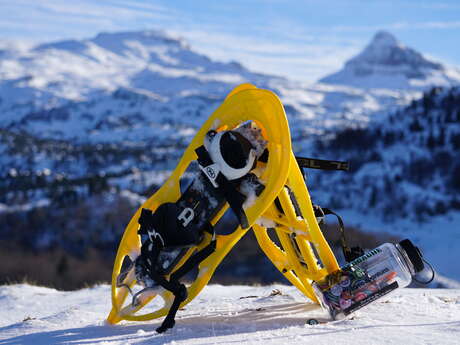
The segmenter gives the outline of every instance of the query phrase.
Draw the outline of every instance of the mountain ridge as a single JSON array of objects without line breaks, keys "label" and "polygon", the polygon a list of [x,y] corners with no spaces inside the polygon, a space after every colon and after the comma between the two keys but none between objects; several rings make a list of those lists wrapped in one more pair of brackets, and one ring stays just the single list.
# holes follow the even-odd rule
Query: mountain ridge
[{"label": "mountain ridge", "polygon": [[[58,224],[47,224],[46,229],[37,226],[37,220],[47,220],[47,212],[74,212],[87,215],[86,219],[112,219],[114,224],[120,220],[109,213],[97,216],[98,208],[84,204],[77,207],[77,200],[89,200],[90,205],[97,205],[102,198],[116,199],[127,193],[147,196],[152,194],[163,182],[200,126],[221,103],[236,84],[249,81],[258,87],[271,90],[282,99],[289,122],[294,150],[297,154],[309,156],[316,152],[318,158],[341,159],[350,158],[339,150],[314,150],[314,139],[340,136],[341,129],[347,128],[357,136],[352,138],[362,147],[370,135],[384,141],[400,134],[389,125],[393,113],[398,111],[408,128],[404,115],[415,118],[418,113],[406,107],[413,103],[421,109],[420,102],[431,102],[422,93],[436,84],[436,79],[430,79],[425,86],[410,85],[407,89],[371,88],[323,83],[306,85],[275,76],[253,73],[237,63],[216,62],[191,50],[173,37],[162,39],[161,34],[115,33],[96,36],[104,48],[89,40],[70,40],[41,46],[38,50],[29,49],[14,51],[0,57],[0,191],[0,214],[9,214],[0,225],[0,236],[11,236],[11,219],[21,223],[21,229],[34,229],[25,233],[25,243],[35,242],[51,245],[56,237],[52,232],[63,231]],[[321,174],[323,180],[310,179],[314,200],[322,205],[344,209],[346,205],[360,214],[362,205],[377,200],[369,210],[388,222],[382,208],[389,206],[392,197],[408,198],[408,205],[414,205],[421,198],[431,197],[434,203],[421,211],[425,216],[448,205],[456,205],[443,199],[447,177],[436,180],[442,189],[426,188],[403,183],[401,193],[390,193],[385,202],[374,195],[385,195],[386,186],[399,184],[392,174],[382,174],[376,163],[392,158],[379,151],[368,149],[375,155],[358,154],[352,162],[364,167],[363,158],[372,163],[348,177],[335,178],[331,175]],[[87,232],[103,237],[105,246],[112,246],[118,228],[112,224],[110,229],[100,228],[105,223],[81,225],[76,221],[65,223],[69,233],[77,235],[78,241],[67,241],[71,244],[92,242],[79,229],[88,227]],[[438,141],[439,134],[431,133],[426,125],[422,131],[406,137],[406,144],[414,153],[421,152],[428,160],[439,159],[425,143]],[[391,37],[380,34],[379,45],[400,48]],[[394,215],[409,222],[409,230],[418,229],[417,220],[405,218],[401,212]],[[374,126],[385,126],[385,140],[374,132]],[[413,174],[404,160],[400,165],[406,175]],[[355,195],[347,205],[339,201],[345,195]],[[414,142],[424,143],[421,148],[409,146]],[[399,73],[393,83],[398,86],[401,80]],[[129,37],[108,44],[115,37]],[[448,70],[432,66],[440,74]],[[32,209],[26,215],[20,212],[26,209]]]},{"label": "mountain ridge", "polygon": [[[407,104],[410,100],[421,95],[421,90],[439,82],[443,84],[449,77],[445,76],[428,81],[424,87],[412,86],[405,89],[399,88],[401,75],[389,75],[397,87],[393,90],[367,89],[353,82],[348,85],[335,85],[329,82],[333,75],[322,79],[322,83],[305,86],[278,76],[253,73],[237,62],[224,63],[212,60],[202,54],[195,53],[186,41],[179,36],[155,30],[132,32],[101,33],[92,38],[80,40],[67,40],[40,44],[28,49],[14,49],[0,56],[0,110],[3,114],[0,118],[0,126],[17,125],[23,117],[41,110],[66,106],[72,109],[74,102],[106,103],[111,94],[119,90],[130,90],[135,93],[148,93],[157,95],[158,108],[163,109],[165,105],[172,110],[172,118],[177,112],[173,103],[181,103],[182,98],[191,95],[210,97],[222,100],[233,87],[244,82],[251,82],[259,87],[272,90],[280,96],[290,116],[303,127],[309,126],[304,122],[309,121],[317,132],[326,126],[360,125],[366,123],[371,115],[394,106]],[[375,45],[395,47],[399,44],[391,34],[379,32],[363,52],[350,61],[354,61]],[[409,50],[414,57],[422,55]],[[441,65],[439,72],[446,70]],[[23,130],[34,129],[29,126]]]}]

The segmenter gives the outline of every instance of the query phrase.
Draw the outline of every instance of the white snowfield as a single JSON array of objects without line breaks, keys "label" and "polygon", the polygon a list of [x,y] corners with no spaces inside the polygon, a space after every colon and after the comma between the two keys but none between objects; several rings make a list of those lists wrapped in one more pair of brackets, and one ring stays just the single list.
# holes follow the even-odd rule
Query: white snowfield
[{"label": "white snowfield", "polygon": [[[27,344],[41,345],[62,344],[238,344],[342,344],[405,344],[460,344],[460,289],[399,289],[357,312],[347,319],[314,325],[305,324],[312,317],[324,322],[326,316],[318,307],[310,302],[293,287],[278,285],[260,287],[211,285],[206,287],[195,300],[178,313],[175,327],[164,334],[157,334],[155,330],[160,324],[159,320],[139,323],[123,322],[114,326],[105,324],[104,320],[110,308],[109,285],[103,285],[72,292],[63,292],[52,289],[21,284],[23,285],[0,286],[0,345]],[[273,293],[276,289],[282,294]]]}]

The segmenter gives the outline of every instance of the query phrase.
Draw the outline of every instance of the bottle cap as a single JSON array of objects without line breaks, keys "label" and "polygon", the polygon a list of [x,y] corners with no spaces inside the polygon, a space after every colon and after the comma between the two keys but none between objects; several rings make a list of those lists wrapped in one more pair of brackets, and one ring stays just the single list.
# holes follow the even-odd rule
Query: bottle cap
[{"label": "bottle cap", "polygon": [[421,252],[418,247],[414,246],[412,242],[408,239],[405,239],[398,243],[404,250],[407,254],[410,260],[414,267],[416,273],[420,272],[424,269],[423,256]]}]

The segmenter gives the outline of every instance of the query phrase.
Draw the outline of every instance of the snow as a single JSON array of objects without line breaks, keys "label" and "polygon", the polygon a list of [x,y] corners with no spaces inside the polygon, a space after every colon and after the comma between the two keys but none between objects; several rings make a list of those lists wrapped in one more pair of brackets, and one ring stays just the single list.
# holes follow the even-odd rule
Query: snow
[{"label": "snow", "polygon": [[246,210],[250,207],[253,206],[257,199],[256,188],[258,185],[249,181],[245,180],[241,183],[240,187],[240,191],[246,198],[246,199],[242,206],[244,210]]},{"label": "snow", "polygon": [[46,198],[42,198],[44,199],[41,199],[30,202],[23,204],[9,206],[9,205],[2,203],[0,203],[0,213],[5,213],[22,212],[26,212],[36,208],[47,206],[50,204],[50,200]]},{"label": "snow", "polygon": [[114,326],[105,324],[104,320],[110,308],[110,288],[106,285],[70,292],[57,291],[52,289],[21,284],[0,287],[0,344],[46,345],[57,344],[232,344],[244,342],[248,344],[301,344],[305,343],[324,344],[407,344],[458,344],[458,332],[460,328],[460,290],[434,289],[399,289],[357,312],[348,319],[315,325],[305,324],[312,317],[324,322],[324,312],[301,295],[295,288],[282,285],[276,285],[260,287],[211,285],[206,287],[198,297],[178,313],[175,327],[162,335],[155,332],[161,321],[141,322],[122,322]]}]

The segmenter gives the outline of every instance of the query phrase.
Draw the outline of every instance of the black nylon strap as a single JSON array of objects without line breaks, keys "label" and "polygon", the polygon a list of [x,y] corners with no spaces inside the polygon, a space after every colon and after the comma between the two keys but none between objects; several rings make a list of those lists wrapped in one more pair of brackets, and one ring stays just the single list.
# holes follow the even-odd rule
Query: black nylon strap
[{"label": "black nylon strap", "polygon": [[141,213],[139,217],[138,222],[140,226],[138,230],[138,234],[142,235],[143,234],[147,234],[148,231],[152,225],[152,211],[148,209],[144,208],[142,208]]},{"label": "black nylon strap", "polygon": [[214,163],[213,162],[210,157],[208,152],[204,146],[203,145],[195,149],[195,151],[197,155],[199,164],[204,167],[205,167]]},{"label": "black nylon strap", "polygon": [[167,315],[163,321],[160,327],[159,326],[156,330],[158,333],[162,333],[171,328],[174,327],[175,323],[175,317],[180,305],[187,297],[187,290],[185,286],[186,285],[180,284],[178,289],[176,293],[174,293],[175,297],[173,303],[170,308]]},{"label": "black nylon strap", "polygon": [[173,293],[175,297],[166,317],[163,321],[161,326],[156,329],[157,333],[162,333],[168,329],[174,327],[175,323],[175,316],[182,302],[186,300],[187,296],[187,289],[184,284],[179,283],[179,279],[189,272],[192,269],[197,266],[210,255],[215,251],[216,245],[216,241],[214,237],[214,231],[212,225],[208,224],[206,231],[212,233],[213,238],[209,244],[201,250],[193,255],[177,270],[172,274],[171,274],[169,282],[163,277],[156,274],[153,278],[163,287]]},{"label": "black nylon strap", "polygon": [[212,239],[211,243],[201,250],[193,255],[189,260],[171,275],[171,280],[178,280],[186,274],[204,260],[215,251],[216,245],[216,241]]},{"label": "black nylon strap", "polygon": [[[342,161],[326,160],[319,159],[306,157],[295,156],[296,160],[300,168],[309,168],[325,170],[340,170],[349,171],[349,162]],[[258,160],[265,163],[268,161],[269,152],[266,148],[263,153]]]},{"label": "black nylon strap", "polygon": [[[246,197],[237,190],[236,182],[230,181],[221,173],[219,173],[215,180],[218,186],[217,189],[226,199],[230,207],[233,211],[237,217],[242,227],[245,229],[249,227],[248,219],[242,207],[242,206],[246,199]],[[209,165],[214,164],[204,146],[199,146],[195,151],[198,157],[198,162],[201,166],[205,167]]]},{"label": "black nylon strap", "polygon": [[341,244],[344,256],[346,261],[350,262],[359,257],[363,255],[364,253],[363,249],[360,247],[354,247],[350,248],[346,240],[345,231],[345,227],[342,219],[338,214],[331,210],[327,208],[320,208],[325,216],[330,214],[336,216],[339,224],[339,229],[341,233]]},{"label": "black nylon strap", "polygon": [[219,184],[218,190],[223,194],[229,205],[237,217],[241,226],[245,229],[249,227],[248,220],[242,206],[246,199],[244,195],[237,190],[236,183],[233,181],[228,181],[223,174],[219,173],[215,181]]},{"label": "black nylon strap", "polygon": [[296,160],[300,168],[309,168],[325,170],[338,170],[349,171],[349,163],[347,162],[341,161],[325,160],[306,157],[300,157],[296,156]]},{"label": "black nylon strap", "polygon": [[176,315],[181,303],[187,299],[187,289],[184,284],[179,283],[178,279],[186,274],[215,251],[216,241],[212,240],[210,244],[194,255],[180,268],[171,275],[169,283],[164,277],[160,277],[162,281],[156,280],[160,285],[169,290],[166,286],[174,286],[174,291],[172,291],[175,297],[166,317],[163,321],[160,327],[155,330],[159,333],[163,333],[168,329],[174,327],[175,323],[175,315]]}]

